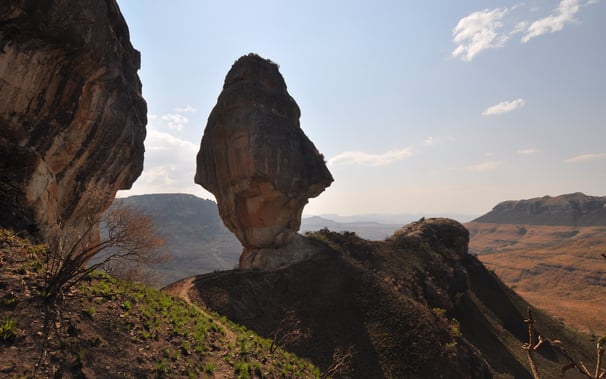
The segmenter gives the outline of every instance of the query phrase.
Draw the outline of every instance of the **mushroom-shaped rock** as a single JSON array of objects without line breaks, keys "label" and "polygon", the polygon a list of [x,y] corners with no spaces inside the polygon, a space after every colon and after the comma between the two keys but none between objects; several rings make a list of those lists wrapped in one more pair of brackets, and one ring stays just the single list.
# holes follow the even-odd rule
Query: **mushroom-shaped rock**
[{"label": "mushroom-shaped rock", "polygon": [[293,98],[288,94],[285,82],[275,63],[250,53],[238,59],[227,74],[222,92],[208,119],[197,158],[195,181],[215,195],[223,222],[237,237],[245,248],[244,253],[256,249],[274,249],[282,247],[292,242],[300,226],[302,210],[309,198],[317,196],[334,181],[325,164],[323,157],[301,129],[299,124],[300,110]]}]

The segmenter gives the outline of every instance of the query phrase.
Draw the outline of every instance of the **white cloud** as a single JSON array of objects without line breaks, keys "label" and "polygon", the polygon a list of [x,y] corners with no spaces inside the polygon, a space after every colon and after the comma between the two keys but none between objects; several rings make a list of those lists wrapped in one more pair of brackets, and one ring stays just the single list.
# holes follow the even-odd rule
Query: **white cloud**
[{"label": "white cloud", "polygon": [[474,165],[468,166],[468,169],[478,172],[483,172],[490,171],[494,170],[500,166],[502,162],[500,161],[490,161],[486,162]]},{"label": "white cloud", "polygon": [[518,154],[523,155],[532,155],[538,152],[539,151],[535,148],[528,148],[526,149],[521,149],[517,151]]},{"label": "white cloud", "polygon": [[539,18],[530,16],[531,20],[520,20],[523,13],[530,14],[538,12],[538,8],[525,6],[524,3],[518,3],[508,8],[485,9],[471,13],[467,16],[462,18],[452,30],[453,38],[456,47],[452,53],[453,58],[459,58],[464,61],[470,61],[483,50],[504,47],[513,35],[522,34],[521,42],[526,43],[530,40],[541,35],[562,30],[566,25],[577,21],[575,18],[581,7],[597,3],[599,0],[560,0],[558,7],[545,17]]},{"label": "white cloud", "polygon": [[507,113],[512,111],[525,105],[525,101],[521,98],[510,101],[504,101],[497,104],[489,107],[481,113],[485,116],[497,115]]},{"label": "white cloud", "polygon": [[161,165],[146,169],[142,174],[139,180],[155,186],[162,187],[170,186],[174,185],[176,181],[172,175],[176,168],[172,165]]},{"label": "white cloud", "polygon": [[197,147],[195,144],[172,135],[171,133],[162,132],[148,126],[148,133],[145,141],[145,145],[146,149],[155,150],[173,149],[176,148],[180,149],[184,149],[188,151],[197,151]]},{"label": "white cloud", "polygon": [[436,141],[435,140],[432,136],[428,136],[423,142],[424,145],[426,146],[430,146],[434,145]]},{"label": "white cloud", "polygon": [[351,165],[374,166],[385,166],[409,157],[413,154],[407,147],[406,149],[395,150],[380,154],[371,154],[363,152],[347,151],[339,154],[328,160],[328,165]]},{"label": "white cloud", "polygon": [[508,38],[505,34],[499,34],[498,30],[504,26],[502,20],[509,10],[498,8],[491,10],[485,9],[481,11],[476,11],[461,19],[453,30],[453,42],[458,45],[452,53],[452,57],[460,58],[464,61],[471,61],[477,54],[486,49],[503,47]]},{"label": "white cloud", "polygon": [[529,21],[521,21],[517,23],[511,32],[511,35],[525,32],[527,30],[530,23]]},{"label": "white cloud", "polygon": [[182,113],[192,113],[197,111],[198,110],[190,105],[186,105],[185,107],[175,109],[175,112]]},{"label": "white cloud", "polygon": [[186,117],[180,114],[167,114],[160,116],[161,120],[166,121],[169,129],[178,131],[182,131],[184,127],[184,125],[188,123],[189,119]]},{"label": "white cloud", "polygon": [[547,33],[552,33],[563,29],[564,25],[575,21],[574,15],[580,10],[579,0],[562,0],[554,13],[546,17],[536,20],[529,25],[527,30],[521,39],[523,43],[527,43],[531,39]]},{"label": "white cloud", "polygon": [[145,154],[144,171],[134,184],[132,190],[120,194],[120,196],[128,196],[136,194],[177,192],[194,193],[207,198],[211,196],[199,186],[193,182],[196,168],[196,155],[200,146],[174,135],[172,131],[166,131],[162,120],[163,116],[147,125],[148,132],[145,142]]},{"label": "white cloud", "polygon": [[565,160],[566,163],[576,163],[585,162],[589,161],[606,159],[606,153],[595,153],[591,154],[584,154],[572,157]]}]

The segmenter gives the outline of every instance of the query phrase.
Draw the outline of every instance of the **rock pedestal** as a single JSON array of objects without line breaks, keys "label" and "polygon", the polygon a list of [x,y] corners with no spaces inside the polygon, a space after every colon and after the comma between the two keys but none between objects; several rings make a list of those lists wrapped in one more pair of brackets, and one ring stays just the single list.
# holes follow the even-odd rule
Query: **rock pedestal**
[{"label": "rock pedestal", "polygon": [[309,198],[317,196],[333,181],[322,156],[301,129],[299,123],[300,111],[294,99],[288,94],[286,86],[276,64],[251,53],[237,60],[226,77],[223,89],[209,117],[197,158],[196,182],[214,194],[217,200],[219,212],[225,224],[237,237],[245,248],[244,255],[255,249],[277,249],[292,242],[300,226],[302,210]]}]

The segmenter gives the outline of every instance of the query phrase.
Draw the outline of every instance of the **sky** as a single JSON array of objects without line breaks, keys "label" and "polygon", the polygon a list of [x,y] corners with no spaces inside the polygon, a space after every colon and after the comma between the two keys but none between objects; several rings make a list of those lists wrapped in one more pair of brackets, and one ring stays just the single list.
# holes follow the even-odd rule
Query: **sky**
[{"label": "sky", "polygon": [[332,214],[347,215],[376,213],[457,214],[482,215],[502,201],[582,192],[589,195],[606,197],[606,0],[523,1],[519,2],[474,0],[460,1],[296,1],[117,0],[128,25],[133,46],[141,52],[140,76],[148,109],[148,119],[144,171],[130,191],[120,191],[119,196],[180,192],[213,199],[212,195],[194,182],[195,160],[208,116],[220,94],[225,76],[238,57],[253,52],[278,63],[290,94],[301,108],[301,128],[324,156],[335,182],[305,207],[304,215]]}]

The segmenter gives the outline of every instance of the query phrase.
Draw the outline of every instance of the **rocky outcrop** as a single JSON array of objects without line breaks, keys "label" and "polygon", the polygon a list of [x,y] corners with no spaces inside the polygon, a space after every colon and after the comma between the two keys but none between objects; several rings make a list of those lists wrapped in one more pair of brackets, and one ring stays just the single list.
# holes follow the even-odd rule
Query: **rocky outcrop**
[{"label": "rocky outcrop", "polygon": [[[354,346],[356,353],[350,361],[352,370],[350,377],[359,378],[486,378],[499,377],[532,378],[527,359],[519,347],[528,341],[527,310],[530,305],[504,284],[496,275],[485,268],[476,256],[468,253],[469,232],[457,221],[441,218],[420,220],[402,228],[392,236],[382,241],[367,241],[350,232],[337,233],[324,229],[306,236],[313,243],[319,244],[318,253],[308,259],[271,271],[237,270],[207,274],[188,279],[194,286],[187,294],[190,299],[269,338],[274,338],[277,331],[284,330],[287,310],[296,316],[298,330],[309,330],[309,338],[287,344],[286,349],[309,359],[323,370],[330,366],[333,351],[339,347]],[[595,342],[583,338],[543,312],[535,309],[534,316],[538,333],[544,336],[556,336],[571,354],[581,360],[595,359]],[[561,368],[569,362],[548,344],[543,344],[535,356],[537,365],[547,378],[561,375]]]},{"label": "rocky outcrop", "polygon": [[553,197],[547,196],[525,200],[507,201],[497,204],[490,212],[474,220],[474,222],[507,224],[520,224],[562,226],[606,226],[606,197],[588,196],[582,193],[574,193]]},{"label": "rocky outcrop", "polygon": [[[255,271],[241,270],[197,276],[193,281],[194,287],[188,294],[193,300],[267,337],[280,328],[285,310],[295,313],[302,330],[309,330],[310,337],[285,346],[288,350],[309,359],[323,370],[330,365],[333,352],[339,347],[354,346],[356,353],[351,359],[352,374],[341,377],[367,378],[491,378],[490,368],[478,351],[460,335],[453,337],[446,319],[431,310],[446,301],[454,303],[450,298],[451,293],[465,293],[469,288],[464,280],[460,280],[450,264],[469,258],[465,243],[468,233],[461,225],[451,220],[437,219],[412,224],[391,238],[383,241],[366,241],[349,232],[339,233],[322,230],[308,237],[319,253],[298,263],[272,271]],[[431,300],[425,297],[425,288],[429,284],[436,293]],[[437,278],[430,277],[426,267],[431,267]],[[425,282],[416,279],[417,270]]]},{"label": "rocky outcrop", "polygon": [[217,200],[219,212],[225,224],[238,238],[245,248],[244,255],[253,254],[254,249],[273,249],[282,247],[292,242],[300,226],[302,210],[309,198],[319,195],[333,180],[321,155],[310,140],[306,137],[299,124],[300,111],[294,99],[288,94],[285,82],[276,64],[251,53],[237,60],[226,77],[222,93],[209,117],[197,158],[197,170],[194,181],[214,194]]},{"label": "rocky outcrop", "polygon": [[146,118],[146,104],[141,95],[141,84],[137,74],[141,55],[131,45],[127,26],[115,0],[64,0],[46,1],[6,0],[0,6],[0,224],[20,230],[27,229],[44,238],[49,237],[50,226],[59,222],[65,227],[80,228],[86,226],[85,219],[104,210],[111,202],[117,190],[129,188],[142,171]]},{"label": "rocky outcrop", "polygon": [[240,268],[264,270],[275,269],[308,259],[320,253],[322,249],[318,247],[318,243],[314,243],[310,239],[298,234],[294,234],[291,242],[283,246],[272,248],[260,248],[247,250],[240,256],[239,263]]}]

